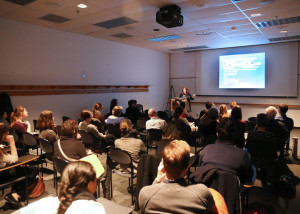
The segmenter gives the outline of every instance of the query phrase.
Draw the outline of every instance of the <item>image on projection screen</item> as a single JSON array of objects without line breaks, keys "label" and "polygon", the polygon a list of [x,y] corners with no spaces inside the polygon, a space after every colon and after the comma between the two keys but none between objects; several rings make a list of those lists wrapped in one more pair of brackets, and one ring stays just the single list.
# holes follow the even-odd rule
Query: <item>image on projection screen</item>
[{"label": "image on projection screen", "polygon": [[236,88],[239,89],[243,88],[246,89],[253,88],[257,89],[261,88],[265,88],[265,53],[253,53],[249,54],[229,55],[219,56],[219,88],[224,89],[228,88],[232,89]]}]

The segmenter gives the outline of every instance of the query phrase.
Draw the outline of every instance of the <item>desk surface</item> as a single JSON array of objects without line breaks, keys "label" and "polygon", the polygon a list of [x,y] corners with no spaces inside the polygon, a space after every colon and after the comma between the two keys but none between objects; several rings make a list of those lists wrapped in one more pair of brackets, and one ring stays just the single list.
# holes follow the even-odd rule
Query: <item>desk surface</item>
[{"label": "desk surface", "polygon": [[18,158],[18,162],[8,166],[0,169],[0,171],[4,171],[18,166],[22,165],[37,159],[40,157],[36,155],[24,155],[26,156],[22,156]]}]

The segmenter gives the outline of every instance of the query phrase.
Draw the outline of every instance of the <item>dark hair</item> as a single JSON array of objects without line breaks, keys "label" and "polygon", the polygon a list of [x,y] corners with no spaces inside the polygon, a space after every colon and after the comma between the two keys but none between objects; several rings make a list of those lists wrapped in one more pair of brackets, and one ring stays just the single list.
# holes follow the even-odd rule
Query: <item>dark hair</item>
[{"label": "dark hair", "polygon": [[257,126],[260,127],[265,127],[268,121],[268,118],[266,114],[264,113],[259,113],[261,114],[257,114],[256,121]]},{"label": "dark hair", "polygon": [[55,128],[54,122],[53,119],[53,113],[50,111],[43,111],[40,115],[37,122],[36,127],[36,129],[40,130],[40,131],[48,129],[50,129],[54,130]]},{"label": "dark hair", "polygon": [[180,107],[176,107],[175,111],[173,116],[175,120],[179,120],[179,119],[183,112],[183,108],[179,106]]},{"label": "dark hair", "polygon": [[116,105],[117,107],[118,102],[117,99],[112,99],[111,101],[110,108],[110,112],[112,112],[112,110]]},{"label": "dark hair", "polygon": [[63,123],[61,128],[62,134],[62,135],[67,136],[72,136],[77,134],[78,129],[78,125],[76,121],[69,119],[67,120]]},{"label": "dark hair", "polygon": [[93,167],[90,163],[82,161],[76,161],[68,164],[64,170],[61,179],[61,184],[58,196],[58,198],[60,202],[59,207],[57,211],[58,214],[64,214],[72,203],[75,196],[79,193],[87,190],[89,182],[94,181],[95,181],[96,177],[96,173]]},{"label": "dark hair", "polygon": [[219,113],[217,108],[210,108],[207,113],[208,117],[212,120],[214,121],[218,119],[218,117]]},{"label": "dark hair", "polygon": [[281,116],[282,115],[286,115],[286,114],[288,110],[288,105],[286,104],[280,104],[279,107]]},{"label": "dark hair", "polygon": [[241,106],[236,105],[236,106],[232,108],[231,113],[231,118],[235,120],[241,120],[242,118],[242,111],[240,107]]},{"label": "dark hair", "polygon": [[84,121],[85,120],[92,117],[92,114],[90,110],[83,110],[81,113],[81,117]]},{"label": "dark hair", "polygon": [[[9,127],[4,123],[0,123],[0,143],[2,140],[4,135],[9,131]],[[2,158],[4,154],[6,154],[5,150],[1,148],[0,149],[0,158]]]},{"label": "dark hair", "polygon": [[210,109],[212,106],[213,105],[211,101],[208,101],[205,103],[206,109]]},{"label": "dark hair", "polygon": [[134,100],[132,99],[128,101],[128,106],[132,107],[134,104],[137,104],[137,100]]},{"label": "dark hair", "polygon": [[219,140],[230,141],[232,140],[232,136],[234,129],[234,124],[232,118],[226,117],[221,119],[218,129],[218,136]]},{"label": "dark hair", "polygon": [[100,103],[95,103],[93,107],[92,112],[93,117],[95,117],[95,112],[97,111],[101,111],[101,110],[103,107],[104,106]]},{"label": "dark hair", "polygon": [[19,106],[15,108],[14,112],[11,113],[11,127],[13,127],[13,124],[17,121],[17,117],[20,117],[22,112],[24,112],[25,108],[23,106]]}]

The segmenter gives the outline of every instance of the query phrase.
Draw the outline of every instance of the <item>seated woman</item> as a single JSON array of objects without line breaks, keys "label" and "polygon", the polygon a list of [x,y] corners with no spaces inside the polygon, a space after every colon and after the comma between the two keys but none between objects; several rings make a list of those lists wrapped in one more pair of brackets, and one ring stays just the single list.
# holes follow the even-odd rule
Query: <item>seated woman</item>
[{"label": "seated woman", "polygon": [[[83,143],[81,141],[77,140],[78,128],[77,122],[69,119],[64,122],[61,128],[62,134],[61,139],[55,142],[54,147],[54,152],[55,156],[66,160],[66,159],[70,158],[71,159],[77,159],[77,160],[86,156],[87,156],[87,153]],[[67,157],[67,158],[62,154],[61,149],[63,152]],[[61,148],[59,148],[59,143],[60,145]]]},{"label": "seated woman", "polygon": [[[102,124],[106,125],[105,121],[105,117],[104,116],[101,112],[102,108],[103,110],[103,105],[100,103],[95,103],[93,108],[92,111],[93,118],[97,118]],[[97,111],[97,115],[96,113]]]},{"label": "seated woman", "polygon": [[228,110],[227,111],[227,106],[225,104],[221,104],[219,108],[219,118],[218,119],[219,121],[223,118],[229,117]]},{"label": "seated woman", "polygon": [[217,131],[219,124],[218,120],[217,122],[218,116],[218,110],[215,108],[210,108],[207,113],[203,116],[201,117],[200,122],[200,126],[198,129],[199,132],[201,132],[202,141],[204,145],[206,145],[214,143],[217,138]]},{"label": "seated woman", "polygon": [[54,120],[53,113],[50,111],[43,111],[40,115],[37,122],[36,129],[38,129],[40,131],[39,136],[41,138],[47,139],[48,141],[54,145],[58,138],[56,125],[54,124]]},{"label": "seated woman", "polygon": [[112,115],[111,115],[106,119],[106,123],[109,124],[120,124],[123,119],[126,119],[123,117],[121,117],[122,113],[122,108],[123,110],[122,106],[115,106],[112,110]]},{"label": "seated woman", "polygon": [[[136,171],[138,164],[139,160],[142,153],[146,153],[146,149],[144,144],[142,140],[135,138],[134,139],[134,134],[132,132],[132,125],[129,119],[125,119],[121,121],[120,126],[121,133],[122,137],[114,141],[115,147],[116,147],[126,151],[131,155],[133,163],[134,168]],[[121,170],[128,171],[127,166],[121,166]]]},{"label": "seated woman", "polygon": [[100,133],[105,134],[106,128],[105,118],[103,122],[101,122],[101,117],[103,116],[100,111],[97,110],[93,112],[93,116],[91,122],[91,124],[95,125]]},{"label": "seated woman", "polygon": [[[17,162],[18,160],[18,155],[13,136],[9,135],[9,127],[4,123],[0,123],[0,140],[8,143],[10,148],[10,154],[6,152],[3,148],[0,148],[0,168],[3,168],[7,166]],[[5,206],[5,209],[10,208],[18,208],[22,207],[22,206],[18,200],[22,197],[18,194],[22,191],[24,191],[25,183],[25,182],[21,181],[21,182],[14,184],[11,189],[11,192],[6,195],[5,198],[9,206]],[[23,176],[25,175],[25,171],[24,167],[16,167],[11,170],[7,170],[0,173],[1,180],[0,183],[9,181],[11,178]],[[39,168],[31,167],[27,169],[29,181],[30,184],[34,179],[38,173],[38,169]]]},{"label": "seated woman", "polygon": [[65,169],[62,176],[61,181],[58,197],[50,197],[44,198],[36,202],[30,204],[26,207],[22,208],[20,211],[21,214],[44,213],[53,214],[75,213],[79,214],[88,213],[96,213],[105,214],[105,209],[100,203],[96,202],[96,199],[93,194],[95,193],[97,185],[96,173],[93,167],[90,163],[82,161],[76,161],[68,164]]}]

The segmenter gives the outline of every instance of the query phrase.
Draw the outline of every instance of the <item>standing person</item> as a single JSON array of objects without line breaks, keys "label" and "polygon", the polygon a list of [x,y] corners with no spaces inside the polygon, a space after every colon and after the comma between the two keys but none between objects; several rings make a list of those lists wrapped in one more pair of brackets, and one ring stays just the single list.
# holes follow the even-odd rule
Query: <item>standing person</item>
[{"label": "standing person", "polygon": [[194,100],[194,99],[196,95],[196,94],[191,95],[189,92],[188,88],[187,87],[183,87],[182,91],[179,96],[179,97],[188,101],[189,105],[189,111],[191,111],[191,101]]},{"label": "standing person", "polygon": [[38,129],[40,131],[39,136],[41,138],[47,139],[48,141],[54,145],[58,138],[57,133],[57,129],[55,123],[54,125],[54,120],[53,113],[50,111],[43,111],[40,115],[37,122],[36,129]]}]

